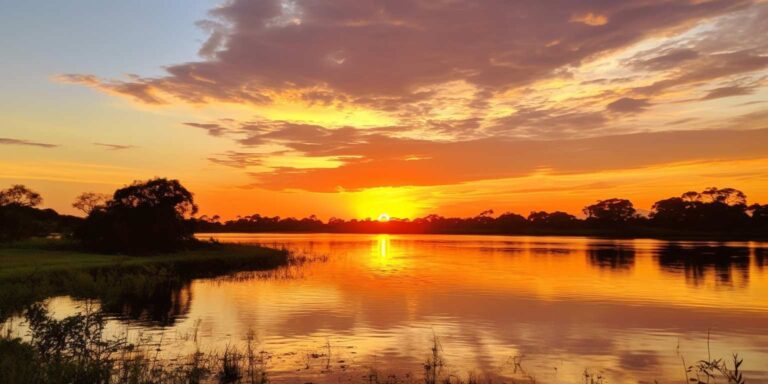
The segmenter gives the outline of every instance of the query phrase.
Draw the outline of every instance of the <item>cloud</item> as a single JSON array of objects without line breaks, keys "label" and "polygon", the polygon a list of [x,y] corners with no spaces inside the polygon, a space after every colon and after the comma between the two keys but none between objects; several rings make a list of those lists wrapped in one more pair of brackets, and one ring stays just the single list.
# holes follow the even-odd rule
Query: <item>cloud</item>
[{"label": "cloud", "polygon": [[572,22],[577,22],[585,24],[591,26],[601,26],[607,24],[608,20],[606,16],[600,14],[596,14],[592,12],[588,12],[586,13],[580,14],[572,16],[570,20]]},{"label": "cloud", "polygon": [[[310,153],[324,149],[356,144],[373,135],[379,135],[408,132],[414,127],[402,126],[358,128],[348,126],[329,128],[320,125],[300,123],[278,120],[257,119],[252,121],[238,122],[231,120],[220,123],[200,123],[188,122],[184,125],[205,129],[211,136],[220,137],[227,137],[246,147],[255,147],[272,144],[281,145],[294,150]],[[464,126],[471,125],[471,121],[435,121],[430,124],[449,130],[460,129]]]},{"label": "cloud", "polygon": [[681,162],[768,157],[768,149],[762,144],[768,140],[768,129],[740,131],[686,131],[630,134],[581,139],[545,140],[515,140],[495,138],[455,142],[438,142],[373,135],[357,144],[317,147],[305,153],[309,156],[333,156],[350,159],[339,167],[301,169],[285,167],[253,174],[259,187],[273,190],[296,189],[319,192],[331,192],[339,190],[355,190],[380,186],[420,186],[453,184],[481,180],[524,176],[539,172],[559,174],[606,171]]},{"label": "cloud", "polygon": [[602,127],[608,122],[608,117],[601,111],[591,111],[584,108],[563,108],[521,107],[514,113],[495,120],[492,132],[503,134],[529,137],[533,136],[544,137],[565,134],[581,134],[593,132]]},{"label": "cloud", "polygon": [[688,48],[669,48],[656,52],[652,52],[653,57],[646,57],[649,53],[645,52],[638,57],[635,57],[627,61],[626,65],[638,69],[654,71],[665,70],[676,67],[691,60],[698,58],[700,54],[695,50]]},{"label": "cloud", "polygon": [[657,81],[649,85],[635,88],[634,92],[644,95],[657,95],[666,90],[699,83],[711,82],[716,79],[724,78],[760,70],[768,69],[768,55],[764,55],[754,49],[740,51],[712,54],[702,57],[695,62],[666,79]]},{"label": "cloud", "polygon": [[218,137],[222,136],[230,131],[229,129],[218,123],[204,123],[186,122],[182,124],[192,127],[203,129],[207,131],[209,135],[213,136]]},{"label": "cloud", "polygon": [[167,104],[167,101],[157,96],[158,88],[149,82],[133,77],[133,81],[104,81],[93,75],[73,74],[63,74],[56,76],[56,80],[67,83],[86,85],[110,93],[124,95],[132,97],[136,100],[147,104],[156,105]]},{"label": "cloud", "polygon": [[613,112],[622,113],[626,113],[628,114],[641,112],[651,106],[647,99],[638,99],[630,98],[624,97],[626,98],[621,98],[612,102],[607,105],[607,109]]},{"label": "cloud", "polygon": [[742,9],[752,2],[744,0],[721,0],[681,2],[665,1],[661,2],[631,1],[597,3],[565,1],[512,2],[499,0],[483,1],[367,1],[349,0],[287,3],[277,0],[233,0],[211,11],[211,18],[199,24],[211,33],[200,51],[205,60],[168,66],[166,77],[132,77],[127,80],[103,80],[90,75],[64,74],[61,79],[128,96],[149,104],[162,104],[173,98],[195,103],[205,103],[213,100],[259,104],[269,103],[277,92],[293,91],[311,103],[330,103],[341,100],[377,105],[386,100],[400,102],[430,96],[424,89],[460,80],[480,90],[501,91],[533,83],[569,66],[578,66],[586,59],[625,47],[648,37],[683,28],[699,21]]},{"label": "cloud", "polygon": [[135,146],[131,145],[111,144],[94,142],[93,145],[100,146],[105,148],[109,150],[123,150],[128,149],[135,148]]},{"label": "cloud", "polygon": [[701,100],[709,100],[728,97],[737,96],[748,95],[754,92],[755,88],[754,86],[744,86],[734,85],[732,86],[727,86],[714,89],[710,90],[706,95],[701,98]]},{"label": "cloud", "polygon": [[252,166],[262,165],[265,154],[249,152],[228,151],[208,158],[210,162],[221,165],[236,168],[246,168]]},{"label": "cloud", "polygon": [[7,138],[0,138],[0,145],[15,145],[32,146],[46,148],[52,148],[59,147],[59,145],[53,144],[43,143],[30,141],[26,140]]}]

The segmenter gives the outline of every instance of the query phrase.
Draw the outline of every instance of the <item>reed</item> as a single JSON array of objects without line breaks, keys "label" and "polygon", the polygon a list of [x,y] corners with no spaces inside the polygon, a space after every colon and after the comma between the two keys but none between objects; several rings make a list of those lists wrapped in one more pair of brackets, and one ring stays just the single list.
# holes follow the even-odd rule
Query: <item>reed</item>
[{"label": "reed", "polygon": [[[35,304],[25,311],[25,320],[29,327],[28,339],[11,338],[10,334],[0,335],[0,384],[57,384],[80,383],[107,384],[199,384],[204,383],[237,384],[267,384],[271,381],[268,369],[269,353],[257,350],[254,332],[249,332],[241,348],[231,342],[220,352],[202,353],[197,342],[197,324],[189,336],[195,343],[194,353],[173,358],[160,357],[163,340],[155,343],[139,338],[138,342],[130,343],[124,335],[111,338],[104,337],[105,316],[86,304],[84,312],[60,320],[52,317],[44,305]],[[492,378],[479,376],[473,372],[461,376],[449,372],[443,353],[443,348],[437,335],[433,334],[431,346],[421,375],[382,373],[374,367],[356,380],[362,384],[492,384]],[[713,383],[745,384],[747,380],[742,369],[743,359],[736,353],[729,359],[712,358],[708,352],[708,357],[691,365],[685,365],[685,381],[698,384]],[[513,383],[536,384],[536,377],[523,369],[522,356],[514,356],[510,359],[518,378]],[[308,354],[308,358],[319,359],[323,362],[322,374],[331,373],[331,343],[328,339],[320,352]],[[602,374],[585,370],[581,378],[582,384],[604,384],[608,381]]]}]

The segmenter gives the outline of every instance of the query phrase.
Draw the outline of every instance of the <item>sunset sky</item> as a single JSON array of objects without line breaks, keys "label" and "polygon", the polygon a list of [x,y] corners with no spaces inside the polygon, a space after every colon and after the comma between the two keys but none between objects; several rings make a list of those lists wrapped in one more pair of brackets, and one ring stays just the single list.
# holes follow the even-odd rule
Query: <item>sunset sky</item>
[{"label": "sunset sky", "polygon": [[600,198],[627,197],[644,211],[656,200],[711,186],[741,188],[752,202],[768,202],[768,2],[730,0],[649,1],[367,0],[301,1],[280,0],[62,1],[3,1],[0,27],[0,189],[20,182],[42,193],[45,207],[72,214],[71,200],[83,191],[109,192],[134,180],[156,177],[177,178],[194,193],[202,214],[230,217],[255,213],[284,216],[355,217],[414,217],[432,213],[467,216],[489,209],[527,214],[530,210],[563,210],[573,213]]}]

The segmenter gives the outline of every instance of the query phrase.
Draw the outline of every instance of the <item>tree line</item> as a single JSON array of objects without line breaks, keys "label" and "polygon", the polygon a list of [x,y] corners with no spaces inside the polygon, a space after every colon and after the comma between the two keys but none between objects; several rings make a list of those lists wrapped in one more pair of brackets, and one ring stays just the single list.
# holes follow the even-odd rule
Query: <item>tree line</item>
[{"label": "tree line", "polygon": [[175,180],[158,178],[145,181],[138,181],[117,190],[111,195],[84,192],[71,205],[85,213],[85,218],[58,214],[55,210],[36,208],[44,201],[39,194],[22,185],[15,185],[0,191],[0,243],[32,237],[43,237],[56,234],[73,239],[80,248],[94,251],[128,253],[168,252],[195,245],[194,232],[318,232],[341,233],[423,233],[446,234],[531,234],[678,237],[768,238],[768,204],[748,204],[746,195],[737,189],[712,187],[699,192],[692,191],[656,202],[648,215],[640,215],[630,200],[615,198],[601,200],[585,207],[581,218],[565,212],[534,211],[526,216],[510,212],[497,215],[490,209],[472,217],[461,218],[430,215],[414,219],[393,218],[386,222],[369,219],[330,219],[324,222],[313,215],[305,218],[254,215],[240,216],[231,220],[221,220],[219,216],[195,216],[198,210],[192,193]]},{"label": "tree line", "polygon": [[744,192],[731,188],[720,188],[712,187],[700,192],[688,192],[656,202],[648,215],[640,215],[630,200],[615,198],[598,201],[583,208],[583,219],[565,212],[534,211],[526,216],[508,212],[495,216],[491,209],[472,217],[461,218],[430,215],[414,219],[403,219],[393,218],[386,222],[370,219],[356,219],[346,220],[335,218],[323,221],[314,216],[302,218],[286,218],[265,216],[255,214],[222,221],[219,216],[203,216],[191,219],[197,232],[320,232],[343,233],[424,233],[466,234],[572,234],[626,236],[719,236],[753,238],[768,237],[768,205],[748,204]]}]

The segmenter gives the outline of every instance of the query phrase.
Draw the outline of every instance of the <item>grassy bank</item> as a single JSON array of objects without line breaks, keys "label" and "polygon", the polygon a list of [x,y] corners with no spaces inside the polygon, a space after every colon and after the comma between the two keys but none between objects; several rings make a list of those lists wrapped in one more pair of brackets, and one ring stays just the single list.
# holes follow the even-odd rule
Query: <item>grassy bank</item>
[{"label": "grassy bank", "polygon": [[173,311],[184,310],[179,307],[179,293],[193,278],[208,277],[245,270],[267,270],[287,264],[288,256],[286,251],[253,246],[229,244],[202,243],[193,249],[167,254],[132,256],[89,253],[76,250],[72,245],[62,240],[38,240],[0,246],[0,320],[31,304],[50,296],[69,295],[74,297],[99,299],[107,312],[134,317],[141,317],[162,322],[172,320]]}]

